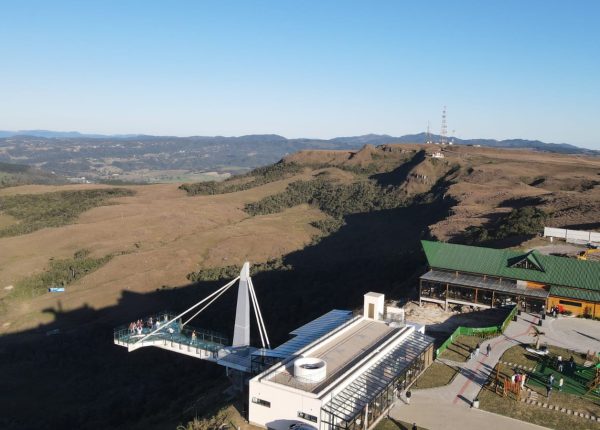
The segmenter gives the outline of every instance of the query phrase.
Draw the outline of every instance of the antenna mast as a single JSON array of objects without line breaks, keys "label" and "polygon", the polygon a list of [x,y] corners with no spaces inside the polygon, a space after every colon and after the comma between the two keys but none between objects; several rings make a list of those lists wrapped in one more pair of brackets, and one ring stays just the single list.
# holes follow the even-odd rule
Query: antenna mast
[{"label": "antenna mast", "polygon": [[442,116],[441,126],[440,139],[440,143],[442,144],[446,144],[447,142],[447,121],[446,106],[443,107]]},{"label": "antenna mast", "polygon": [[428,144],[432,143],[430,128],[430,123],[428,120],[427,127],[426,138],[426,142],[424,143]]}]

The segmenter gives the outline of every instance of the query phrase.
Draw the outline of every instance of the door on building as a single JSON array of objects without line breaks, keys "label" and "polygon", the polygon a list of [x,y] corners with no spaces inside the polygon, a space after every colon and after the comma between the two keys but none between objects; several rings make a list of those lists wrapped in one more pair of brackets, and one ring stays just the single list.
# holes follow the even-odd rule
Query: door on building
[{"label": "door on building", "polygon": [[543,304],[544,306],[545,302],[544,300],[529,298],[525,298],[525,304],[524,311],[528,313],[540,313],[541,311],[542,306]]},{"label": "door on building", "polygon": [[374,313],[375,308],[373,303],[370,303],[368,306],[368,318],[373,319],[374,319],[375,316]]}]

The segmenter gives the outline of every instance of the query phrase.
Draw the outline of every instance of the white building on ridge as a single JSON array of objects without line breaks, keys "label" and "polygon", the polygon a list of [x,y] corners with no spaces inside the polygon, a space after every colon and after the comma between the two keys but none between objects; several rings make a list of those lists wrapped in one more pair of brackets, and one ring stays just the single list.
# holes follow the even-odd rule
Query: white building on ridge
[{"label": "white building on ridge", "polygon": [[[370,292],[364,295],[364,315],[352,317],[350,312],[334,310],[296,330],[292,334],[297,336],[274,350],[265,351],[265,355],[274,358],[279,352],[284,359],[256,376],[249,381],[249,422],[255,425],[276,430],[288,430],[293,423],[302,423],[321,430],[363,430],[371,428],[391,406],[400,393],[406,390],[433,361],[433,339],[424,334],[424,327],[414,324],[398,322],[397,313],[386,312],[383,294]],[[326,325],[328,330],[316,339],[315,334]],[[254,353],[255,358],[261,354]]]}]

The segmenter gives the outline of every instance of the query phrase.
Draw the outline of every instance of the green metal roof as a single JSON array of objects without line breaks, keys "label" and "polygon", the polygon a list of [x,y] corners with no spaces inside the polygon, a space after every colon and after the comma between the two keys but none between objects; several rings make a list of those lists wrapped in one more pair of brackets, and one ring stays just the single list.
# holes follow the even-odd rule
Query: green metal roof
[{"label": "green metal roof", "polygon": [[[421,241],[422,245],[428,260],[429,266],[433,268],[481,274],[506,278],[536,282],[551,285],[565,286],[600,292],[600,263],[562,257],[544,255],[534,250],[528,253],[511,250],[503,250],[430,241]],[[514,267],[508,267],[526,258],[536,264],[541,270]]]},{"label": "green metal roof", "polygon": [[571,288],[567,287],[557,286],[552,286],[550,290],[550,294],[554,296],[577,299],[582,300],[593,302],[600,302],[600,292],[585,290]]}]

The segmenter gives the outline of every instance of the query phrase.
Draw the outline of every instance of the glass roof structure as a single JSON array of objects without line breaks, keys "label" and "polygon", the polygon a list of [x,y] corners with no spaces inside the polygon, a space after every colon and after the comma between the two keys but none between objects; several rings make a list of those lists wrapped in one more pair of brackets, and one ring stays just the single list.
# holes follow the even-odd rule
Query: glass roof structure
[{"label": "glass roof structure", "polygon": [[541,289],[526,288],[518,287],[516,281],[501,280],[494,278],[489,278],[485,279],[481,276],[471,275],[459,273],[458,275],[454,272],[449,272],[432,270],[421,276],[422,280],[476,288],[479,288],[518,295],[545,299],[550,295],[548,291]]},{"label": "glass roof structure", "polygon": [[434,343],[432,338],[419,332],[413,332],[401,343],[380,359],[322,407],[323,410],[341,419],[348,421],[354,418],[369,403],[374,399],[408,368],[415,359]]},{"label": "glass roof structure", "polygon": [[298,351],[326,334],[354,319],[352,311],[335,309],[310,322],[289,333],[295,337],[271,350],[267,349],[260,349],[252,353],[253,356],[264,356],[285,359],[293,355]]}]

